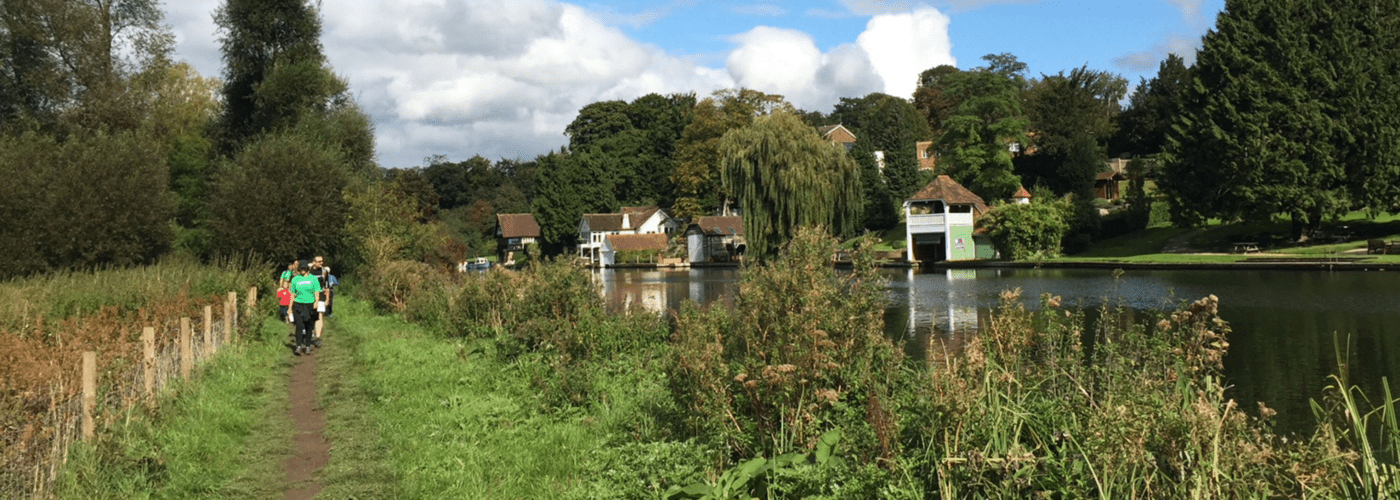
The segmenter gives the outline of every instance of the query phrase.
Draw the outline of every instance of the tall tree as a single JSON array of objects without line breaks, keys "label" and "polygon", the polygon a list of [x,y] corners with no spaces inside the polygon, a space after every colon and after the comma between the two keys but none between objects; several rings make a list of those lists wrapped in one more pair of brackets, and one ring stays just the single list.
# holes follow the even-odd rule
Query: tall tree
[{"label": "tall tree", "polygon": [[581,109],[578,116],[565,130],[570,137],[570,150],[577,154],[587,154],[605,160],[614,183],[614,197],[621,202],[634,204],[653,203],[668,207],[674,198],[670,177],[675,168],[673,160],[676,142],[693,117],[695,102],[693,95],[679,94],[668,97],[650,93],[629,103],[621,101],[607,101],[590,104]]},{"label": "tall tree", "polygon": [[583,214],[612,212],[618,208],[611,179],[607,175],[606,160],[590,153],[559,152],[537,157],[535,175],[537,194],[532,203],[532,211],[541,227],[541,236],[545,241],[543,252],[557,255],[577,243],[578,228]]},{"label": "tall tree", "polygon": [[325,110],[333,105],[345,102],[345,85],[326,68],[320,40],[321,20],[315,6],[308,0],[228,0],[216,11],[215,21],[223,35],[221,39],[224,64],[223,112],[220,128],[227,153],[253,136],[295,122],[301,113],[313,110]]},{"label": "tall tree", "polygon": [[850,152],[862,169],[865,181],[864,226],[871,229],[886,229],[898,223],[895,203],[919,189],[916,142],[932,139],[932,133],[924,116],[907,100],[880,93],[873,93],[861,98],[842,98],[829,117],[852,131],[858,140]]},{"label": "tall tree", "polygon": [[787,110],[756,118],[752,125],[725,133],[720,144],[723,184],[727,192],[734,193],[742,206],[746,237],[751,251],[761,258],[772,256],[782,244],[792,238],[798,227],[823,227],[834,234],[852,234],[858,226],[861,190],[859,168],[842,147],[834,145],[822,138],[799,117]]},{"label": "tall tree", "polygon": [[1395,188],[1385,181],[1397,179],[1397,145],[1394,94],[1384,95],[1376,90],[1394,90],[1396,7],[1358,0],[1346,2],[1231,0],[1205,39],[1193,72],[1195,78],[1169,140],[1160,187],[1167,196],[1178,224],[1196,224],[1209,217],[1267,220],[1278,214],[1292,218],[1294,236],[1301,238],[1326,217],[1337,216],[1356,207],[1394,206]]},{"label": "tall tree", "polygon": [[952,115],[954,109],[958,103],[947,91],[948,76],[961,73],[960,69],[950,65],[941,65],[922,72],[919,77],[919,81],[913,96],[914,106],[923,114],[934,138],[940,135],[945,131],[945,123]]},{"label": "tall tree", "polygon": [[710,214],[721,208],[723,203],[732,197],[722,189],[719,141],[726,132],[751,124],[755,118],[777,110],[794,110],[780,95],[767,94],[751,89],[723,89],[696,103],[694,118],[684,129],[676,146],[676,167],[670,178],[676,193],[673,215],[680,217],[690,217]]},{"label": "tall tree", "polygon": [[1150,80],[1143,79],[1131,95],[1129,106],[1116,118],[1119,126],[1109,145],[1109,155],[1116,157],[1126,153],[1135,156],[1150,156],[1160,153],[1165,145],[1172,121],[1180,112],[1182,96],[1191,83],[1190,71],[1181,57],[1170,53],[1160,64],[1158,73]]},{"label": "tall tree", "polygon": [[1019,174],[1029,183],[1046,185],[1060,194],[1092,195],[1095,174],[1103,169],[1107,142],[1115,130],[1115,117],[1120,111],[1120,101],[1126,92],[1126,80],[1114,74],[1086,68],[1075,68],[1068,74],[1045,75],[1026,92],[1025,102],[1031,136],[1028,142],[1036,153],[1019,155],[1016,160]]},{"label": "tall tree", "polygon": [[1028,121],[1023,110],[1021,92],[1027,82],[1021,73],[1025,67],[1008,54],[983,56],[990,65],[965,72],[944,75],[947,93],[956,104],[936,142],[940,165],[947,165],[948,174],[986,200],[1008,199],[1020,185],[1020,179],[1013,173],[1012,148],[1025,144]]}]

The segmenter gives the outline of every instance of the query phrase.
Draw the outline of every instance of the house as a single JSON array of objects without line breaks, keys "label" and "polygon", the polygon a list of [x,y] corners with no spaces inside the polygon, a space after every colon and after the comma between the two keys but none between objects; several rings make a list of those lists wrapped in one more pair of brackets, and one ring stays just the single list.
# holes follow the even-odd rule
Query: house
[{"label": "house", "polygon": [[732,262],[742,257],[746,250],[746,244],[742,217],[734,216],[702,216],[695,219],[686,229],[687,255],[689,263],[724,262]]},{"label": "house", "polygon": [[916,144],[916,154],[919,164],[919,170],[924,170],[931,171],[936,170],[937,162],[936,154],[933,145],[933,141],[918,141]]},{"label": "house", "polygon": [[497,251],[499,262],[504,263],[514,260],[512,254],[516,252],[523,252],[526,245],[536,243],[541,234],[540,226],[532,214],[526,213],[522,214],[498,214],[496,231],[497,245]]},{"label": "house", "polygon": [[1096,173],[1094,191],[1097,198],[1112,200],[1120,197],[1119,182],[1126,179],[1122,173],[1111,171],[1101,172]]},{"label": "house", "polygon": [[[989,210],[985,202],[975,194],[946,175],[939,175],[930,183],[903,202],[906,224],[906,258],[908,262],[966,260],[976,259],[978,243],[974,237],[974,220]],[[986,237],[977,236],[980,240]]]},{"label": "house", "polygon": [[1031,193],[1022,185],[1018,190],[1012,197],[1014,204],[1029,204],[1032,197]]},{"label": "house", "polygon": [[[611,267],[619,264],[619,258],[639,252],[646,254],[645,262],[657,262],[668,246],[668,235],[664,233],[652,233],[648,234],[609,234],[604,238],[599,254],[599,264],[603,267]],[[630,259],[620,259],[627,263],[631,263]]]},{"label": "house", "polygon": [[601,258],[601,254],[606,237],[610,235],[633,234],[656,234],[671,235],[678,231],[680,223],[655,206],[645,207],[622,207],[618,213],[600,214],[583,214],[579,229],[579,238],[578,255],[593,265],[599,265]]},{"label": "house", "polygon": [[817,128],[818,133],[825,139],[837,144],[842,145],[846,151],[850,151],[857,139],[852,132],[841,125],[837,124],[824,126]]}]

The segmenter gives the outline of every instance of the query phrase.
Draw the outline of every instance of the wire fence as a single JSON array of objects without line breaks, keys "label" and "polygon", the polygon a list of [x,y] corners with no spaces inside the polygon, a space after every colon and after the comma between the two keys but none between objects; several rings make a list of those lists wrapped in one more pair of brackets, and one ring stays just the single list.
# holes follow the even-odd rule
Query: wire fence
[{"label": "wire fence", "polygon": [[[85,353],[84,377],[92,377],[86,385],[81,379],[78,387],[62,377],[50,385],[46,393],[5,406],[19,408],[28,418],[7,420],[0,433],[0,499],[44,499],[53,497],[57,480],[73,444],[118,422],[123,414],[137,405],[157,406],[165,391],[191,375],[195,368],[214,358],[220,352],[238,341],[238,308],[236,294],[231,292],[220,312],[207,305],[201,317],[165,320],[143,332],[143,348],[109,357],[101,368],[97,367],[95,353]],[[247,305],[255,304],[256,293],[250,290]],[[85,397],[91,398],[91,409],[85,408]],[[84,385],[94,392],[85,394]],[[251,306],[245,314],[255,314]]]}]

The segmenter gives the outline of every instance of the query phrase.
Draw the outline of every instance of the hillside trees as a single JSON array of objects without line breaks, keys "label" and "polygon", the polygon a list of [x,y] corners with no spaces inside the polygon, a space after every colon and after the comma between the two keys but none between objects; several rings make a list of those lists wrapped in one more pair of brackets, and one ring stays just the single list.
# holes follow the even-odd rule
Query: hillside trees
[{"label": "hillside trees", "polygon": [[689,93],[667,96],[648,94],[628,103],[621,101],[602,101],[585,106],[564,132],[570,137],[569,151],[603,162],[608,167],[608,175],[613,179],[614,197],[622,203],[670,205],[675,198],[670,179],[675,167],[674,156],[677,142],[694,115],[695,97]]},{"label": "hillside trees", "polygon": [[949,175],[985,200],[1008,199],[1020,185],[1020,180],[1013,172],[1011,145],[1025,143],[1028,123],[1022,104],[1021,93],[1025,86],[1024,65],[1008,54],[983,56],[989,65],[964,72],[950,72],[941,76],[942,91],[954,104],[943,124],[943,131],[935,142],[941,170],[945,166]]},{"label": "hillside trees", "polygon": [[799,117],[789,111],[777,111],[755,119],[752,125],[725,133],[719,144],[723,185],[726,192],[733,193],[744,208],[743,215],[746,237],[752,252],[761,258],[773,256],[781,245],[792,238],[800,227],[822,227],[835,234],[852,237],[859,226],[861,183],[859,168],[842,147],[834,145],[822,138]]},{"label": "hillside trees", "polygon": [[[920,189],[915,142],[932,139],[932,132],[925,117],[907,100],[880,93],[873,93],[861,98],[842,98],[828,118],[852,130],[857,139],[850,152],[861,169],[865,193],[863,197],[864,227],[874,229],[887,229],[898,223],[897,205],[898,201]],[[875,151],[881,152],[882,163],[876,159]]]},{"label": "hillside trees", "polygon": [[693,120],[685,127],[676,146],[676,167],[670,179],[676,194],[672,215],[679,217],[691,217],[713,213],[732,195],[722,190],[719,140],[729,131],[749,125],[755,118],[779,109],[788,110],[794,109],[779,95],[767,94],[750,89],[724,89],[696,103]]},{"label": "hillside trees", "polygon": [[1129,106],[1117,116],[1118,128],[1110,142],[1108,154],[1113,158],[1125,153],[1137,157],[1159,154],[1165,146],[1172,122],[1180,112],[1182,96],[1192,82],[1190,71],[1181,56],[1170,54],[1160,63],[1158,73],[1150,80],[1142,80],[1130,97]]},{"label": "hillside trees", "polygon": [[215,247],[224,252],[253,252],[280,260],[319,253],[334,253],[345,248],[347,211],[342,189],[368,185],[354,181],[371,177],[375,171],[372,127],[368,118],[347,95],[345,83],[328,68],[319,40],[321,26],[318,12],[308,0],[228,0],[216,13],[225,60],[224,108],[217,124],[217,138],[225,158],[214,175],[207,222]]},{"label": "hillside trees", "polygon": [[1176,224],[1197,224],[1211,217],[1261,221],[1281,214],[1293,220],[1293,234],[1297,239],[1329,217],[1357,208],[1386,211],[1396,208],[1396,180],[1400,180],[1396,95],[1397,65],[1397,6],[1358,1],[1334,2],[1311,1],[1280,3],[1257,0],[1231,0],[1205,39],[1193,72],[1195,82],[1184,98],[1181,112],[1169,137],[1160,187],[1170,203]]}]

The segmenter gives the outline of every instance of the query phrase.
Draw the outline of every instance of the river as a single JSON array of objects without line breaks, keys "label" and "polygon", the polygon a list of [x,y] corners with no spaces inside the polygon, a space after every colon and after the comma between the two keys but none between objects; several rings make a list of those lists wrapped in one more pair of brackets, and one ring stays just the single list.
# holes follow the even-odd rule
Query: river
[{"label": "river", "polygon": [[[1260,400],[1279,412],[1276,428],[1286,432],[1309,432],[1314,426],[1309,400],[1319,398],[1337,367],[1334,337],[1347,344],[1346,355],[1352,383],[1360,386],[1372,399],[1380,400],[1383,377],[1394,381],[1400,367],[1400,274],[1385,272],[1267,271],[1127,271],[1115,278],[1111,271],[1055,269],[1007,269],[963,270],[881,270],[888,279],[890,306],[885,315],[887,335],[903,343],[909,356],[938,358],[942,352],[954,353],[979,328],[979,319],[998,303],[1000,292],[1020,287],[1028,307],[1036,308],[1041,293],[1061,296],[1064,304],[1095,308],[1107,300],[1137,312],[1171,309],[1181,302],[1213,294],[1220,298],[1220,316],[1231,324],[1229,353],[1224,362],[1229,395],[1251,410]],[[736,288],[742,271],[732,267],[680,270],[613,269],[598,271],[605,298],[613,310],[640,309],[656,311],[678,308],[687,299],[707,304],[722,299]]]}]

